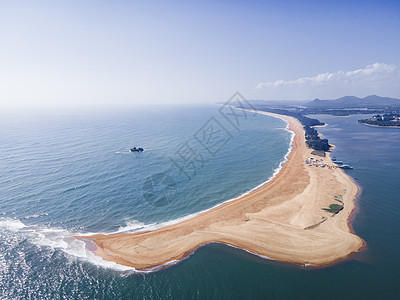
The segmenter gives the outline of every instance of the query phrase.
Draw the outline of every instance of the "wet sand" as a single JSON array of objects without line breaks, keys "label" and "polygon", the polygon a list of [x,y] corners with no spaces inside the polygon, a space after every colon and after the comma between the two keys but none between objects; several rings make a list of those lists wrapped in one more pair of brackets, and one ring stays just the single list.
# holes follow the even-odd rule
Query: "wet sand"
[{"label": "wet sand", "polygon": [[[175,260],[181,260],[199,247],[208,243],[217,242],[230,245],[276,260],[298,264],[319,266],[331,264],[348,256],[362,247],[365,242],[351,231],[348,221],[354,208],[354,202],[358,189],[356,185],[341,169],[311,166],[304,162],[308,157],[321,158],[311,155],[312,150],[306,147],[303,126],[293,117],[275,115],[289,122],[289,130],[294,131],[293,149],[285,165],[275,178],[264,186],[246,195],[182,222],[147,232],[79,237],[92,240],[97,246],[96,254],[109,261],[139,269],[147,269],[159,266]],[[338,214],[334,215],[323,210],[331,204],[338,204],[334,196],[342,195],[344,207]],[[323,160],[324,164],[334,165],[328,154]]]}]

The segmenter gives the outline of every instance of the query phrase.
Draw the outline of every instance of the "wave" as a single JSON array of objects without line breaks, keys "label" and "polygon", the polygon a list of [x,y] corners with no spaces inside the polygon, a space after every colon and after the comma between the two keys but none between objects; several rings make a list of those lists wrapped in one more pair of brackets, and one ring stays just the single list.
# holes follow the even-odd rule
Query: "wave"
[{"label": "wave", "polygon": [[[289,123],[285,120],[277,116],[272,116],[286,121],[287,127],[284,129],[291,133],[290,144],[288,150],[283,159],[270,177],[262,183],[238,196],[227,200],[212,207],[207,209],[172,220],[158,223],[145,224],[137,220],[132,220],[126,221],[126,225],[119,227],[115,232],[100,232],[96,233],[84,232],[72,232],[65,229],[57,228],[50,228],[42,226],[28,226],[19,220],[11,219],[0,219],[0,230],[5,229],[17,232],[28,234],[31,242],[39,246],[43,246],[61,250],[67,254],[73,256],[101,267],[108,268],[119,271],[128,272],[141,273],[154,272],[167,266],[180,262],[176,260],[171,261],[159,266],[145,270],[137,270],[134,268],[121,265],[105,260],[101,257],[96,255],[92,250],[97,248],[93,242],[76,239],[72,236],[86,236],[98,234],[103,234],[108,235],[124,233],[133,233],[154,230],[182,222],[214,209],[227,203],[238,199],[264,186],[269,182],[273,180],[282,169],[288,159],[290,154],[293,149],[293,140],[295,135],[293,131],[289,130]],[[39,216],[33,215],[25,218],[35,218]],[[255,254],[266,259],[270,258]],[[245,250],[253,254],[255,253]]]},{"label": "wave", "polygon": [[[109,261],[104,260],[102,257],[95,255],[94,251],[88,249],[97,247],[93,242],[73,238],[73,236],[77,236],[101,234],[101,233],[88,232],[86,233],[73,232],[59,228],[50,228],[43,226],[39,226],[35,225],[31,226],[24,224],[21,220],[5,218],[1,218],[0,221],[0,232],[5,230],[8,232],[18,233],[22,235],[27,236],[27,240],[31,243],[40,247],[48,247],[54,250],[58,249],[71,257],[77,258],[83,261],[88,262],[97,266],[122,272],[123,274],[142,273],[148,273],[156,271],[175,264],[179,262],[178,260],[172,260],[162,265],[146,269],[147,270],[136,270],[135,268],[122,265]],[[117,232],[120,233],[130,227],[141,226],[142,222],[128,222],[127,227],[123,227]]]},{"label": "wave", "polygon": [[43,213],[39,215],[37,214],[23,217],[25,218],[23,219],[28,219],[35,218],[35,219],[40,217],[43,216],[48,216],[48,213]]},{"label": "wave", "polygon": [[114,233],[127,233],[132,232],[136,230],[136,231],[142,229],[146,226],[145,224],[139,221],[135,220],[130,220],[132,221],[127,221],[127,224],[124,226],[119,227],[119,229]]},{"label": "wave", "polygon": [[[179,223],[205,213],[225,204],[238,199],[264,186],[275,178],[279,172],[280,172],[287,161],[293,149],[293,142],[295,135],[294,131],[289,130],[289,123],[285,119],[278,116],[273,115],[272,117],[278,118],[284,121],[286,124],[285,130],[291,134],[288,150],[283,159],[270,177],[262,183],[238,196],[227,200],[212,207],[186,216],[164,222],[159,223],[145,224],[139,221],[135,220],[128,221],[126,225],[119,228],[116,232],[108,233],[102,233],[108,235],[112,234],[125,233],[134,233],[146,231],[150,231],[154,230]],[[145,270],[151,272],[159,270],[167,265],[174,264],[178,263],[179,261],[174,260],[160,266]],[[253,252],[243,249],[241,249],[249,253],[265,259],[272,260],[271,258],[253,253]],[[236,248],[238,248],[232,245],[227,245]],[[262,112],[261,113],[265,115],[269,115]]]},{"label": "wave", "polygon": [[116,151],[115,154],[122,154],[127,155],[133,153],[129,151],[129,149],[125,151]]},{"label": "wave", "polygon": [[4,228],[15,231],[21,229],[25,227],[25,223],[24,225],[20,220],[8,219],[0,219],[0,228]]},{"label": "wave", "polygon": [[[25,224],[20,220],[4,218],[5,219],[0,219],[0,231],[4,231],[11,232],[23,235],[31,243],[41,247],[49,247],[54,250],[61,250],[68,255],[72,257],[75,257],[98,266],[118,271],[141,272],[133,268],[117,264],[113,262],[103,260],[100,256],[95,255],[93,251],[88,250],[87,243],[89,243],[72,237],[75,235],[83,235],[82,233],[72,232],[59,228],[50,228],[43,226],[34,225],[30,226]],[[85,233],[88,234],[96,234],[94,233]]]}]

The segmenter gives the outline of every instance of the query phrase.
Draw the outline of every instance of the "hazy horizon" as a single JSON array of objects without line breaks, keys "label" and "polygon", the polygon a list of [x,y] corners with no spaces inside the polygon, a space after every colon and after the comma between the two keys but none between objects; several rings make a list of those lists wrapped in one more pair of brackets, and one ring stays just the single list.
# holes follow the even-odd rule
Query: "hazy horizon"
[{"label": "hazy horizon", "polygon": [[137,2],[76,1],[0,2],[0,54],[0,108],[24,109],[41,108],[117,108],[156,105],[216,103],[226,101],[238,90],[246,99],[263,100],[292,100],[333,99],[348,95],[363,97],[373,94],[385,97],[400,98],[400,40],[398,36],[400,25],[400,3],[395,1],[368,1],[360,3],[350,3],[343,1],[328,3],[313,1],[298,2],[228,1],[221,0],[188,3],[180,1],[159,2],[155,1]]}]

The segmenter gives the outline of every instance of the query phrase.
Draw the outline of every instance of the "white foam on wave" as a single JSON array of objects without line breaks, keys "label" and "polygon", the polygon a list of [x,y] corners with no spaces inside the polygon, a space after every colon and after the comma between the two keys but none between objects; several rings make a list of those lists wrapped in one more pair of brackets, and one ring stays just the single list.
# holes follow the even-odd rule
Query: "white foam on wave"
[{"label": "white foam on wave", "polygon": [[[284,119],[277,116],[272,116],[281,119],[287,123],[285,130],[291,133],[290,144],[288,150],[283,159],[270,177],[265,181],[253,188],[234,198],[229,199],[210,208],[191,214],[175,219],[163,222],[157,223],[145,224],[139,221],[135,220],[128,221],[125,226],[121,226],[116,232],[104,233],[108,235],[122,233],[132,233],[155,230],[161,228],[179,223],[197,216],[201,214],[205,213],[227,203],[238,199],[262,187],[274,179],[281,170],[287,161],[293,148],[293,142],[295,135],[294,131],[289,130],[289,123]],[[158,270],[166,265],[175,264],[179,261],[172,261],[160,266],[146,270],[148,271],[154,271]],[[242,249],[254,255],[261,257],[265,259],[272,260],[271,258],[253,253],[253,252]],[[261,114],[270,116],[268,113],[261,112]],[[235,248],[235,246],[229,245]]]},{"label": "white foam on wave", "polygon": [[[112,269],[116,271],[129,272],[126,274],[133,273],[147,273],[155,271],[169,265],[175,264],[179,261],[175,260],[171,261],[159,266],[145,270],[136,270],[135,268],[122,265],[109,261],[104,260],[103,258],[97,255],[87,247],[87,243],[93,243],[90,241],[86,241],[74,238],[72,236],[88,236],[100,233],[88,232],[84,233],[78,232],[73,232],[60,228],[50,228],[43,226],[31,225],[25,225],[22,221],[14,219],[5,218],[0,220],[0,228],[9,232],[18,233],[28,236],[28,241],[40,247],[48,247],[61,250],[68,255],[104,268]],[[136,221],[129,221],[126,226],[120,228],[117,232],[118,233],[129,231],[141,230],[145,226],[143,223]],[[151,224],[150,226],[155,226],[152,228],[158,228],[159,225],[155,224]]]},{"label": "white foam on wave", "polygon": [[[164,267],[164,266],[177,263],[179,261],[171,261],[159,266],[145,270],[136,270],[135,268],[126,266],[110,261],[105,260],[100,256],[97,255],[87,247],[87,243],[93,243],[93,247],[96,247],[94,243],[90,241],[87,241],[74,238],[73,236],[85,236],[99,234],[97,233],[72,233],[66,230],[45,228],[35,232],[37,235],[33,242],[40,246],[46,246],[59,249],[71,256],[76,257],[82,260],[93,264],[97,266],[118,271],[124,272],[124,274],[141,273],[149,273]],[[138,226],[138,224],[144,224],[139,222],[128,222],[130,227]]]},{"label": "white foam on wave", "polygon": [[[58,228],[49,228],[41,226],[28,226],[24,224],[19,220],[9,219],[0,220],[0,228],[5,228],[14,232],[21,232],[29,235],[28,240],[32,243],[41,247],[48,247],[61,250],[68,255],[107,269],[124,272],[124,274],[137,273],[151,273],[176,264],[182,260],[171,260],[161,265],[143,270],[137,270],[133,267],[129,267],[105,260],[101,257],[96,255],[93,251],[87,249],[86,243],[91,242],[73,238],[73,236],[93,235],[97,233],[72,233],[67,230]],[[178,219],[156,224],[145,225],[142,223],[137,221],[133,222],[128,222],[126,227],[122,227],[116,232],[126,232],[128,228],[134,231],[132,232],[139,232],[145,230],[152,230],[170,225],[176,222],[181,222],[185,219],[193,217],[193,215],[189,215]],[[225,244],[234,248],[240,249],[257,256],[267,259],[272,260],[271,258],[253,253],[247,250],[239,248],[229,244]],[[205,245],[219,242],[211,242],[199,246],[201,247]],[[189,257],[193,252],[186,256],[185,258]]]},{"label": "white foam on wave", "polygon": [[37,214],[23,217],[25,218],[23,219],[37,218],[42,216],[46,216],[49,214],[47,213],[43,213],[39,215]]},{"label": "white foam on wave", "polygon": [[129,222],[128,220],[125,226],[118,227],[120,228],[114,233],[121,233],[136,232],[141,229],[145,228],[146,225],[143,223],[139,221],[135,220],[130,220]]},{"label": "white foam on wave", "polygon": [[121,226],[118,230],[113,232],[102,233],[100,234],[110,235],[122,233],[135,233],[139,232],[150,231],[165,227],[179,223],[192,218],[200,214],[210,210],[214,208],[213,206],[212,208],[204,210],[203,211],[187,215],[186,216],[171,220],[162,222],[158,222],[149,224],[145,224],[139,221],[135,220],[127,221],[126,225],[125,226]]},{"label": "white foam on wave", "polygon": [[[28,240],[32,243],[41,247],[49,247],[53,249],[58,249],[69,255],[102,267],[120,271],[141,272],[134,269],[134,268],[121,265],[103,259],[102,257],[95,255],[95,253],[87,249],[85,241],[73,238],[74,235],[83,235],[82,233],[74,233],[64,229],[58,228],[50,228],[36,225],[30,226],[26,225],[19,220],[11,219],[0,219],[0,229],[5,229],[17,233],[28,235]],[[86,233],[85,235],[91,235],[96,233]]]},{"label": "white foam on wave", "polygon": [[[281,119],[287,123],[285,130],[291,133],[290,144],[288,150],[283,159],[270,177],[265,181],[253,188],[238,196],[234,198],[229,199],[210,208],[191,214],[175,219],[163,222],[157,223],[145,224],[137,220],[133,220],[127,221],[126,225],[119,227],[118,231],[106,233],[101,233],[108,235],[122,233],[132,233],[155,230],[161,228],[179,223],[197,216],[201,214],[205,213],[229,202],[233,201],[242,197],[262,187],[274,179],[281,170],[287,161],[293,148],[293,142],[295,134],[293,131],[289,130],[289,123],[284,119],[277,116],[272,116]],[[180,261],[174,260],[162,265],[149,269],[143,272],[151,272],[156,271],[166,266],[175,264]],[[272,260],[271,258],[253,253],[253,252],[243,249],[241,249],[247,252],[265,259]],[[260,113],[264,115],[270,115],[263,112]],[[230,244],[229,246],[236,248],[238,248]]]},{"label": "white foam on wave", "polygon": [[304,263],[304,267],[311,267],[315,265],[306,263],[305,265]]},{"label": "white foam on wave", "polygon": [[125,155],[133,153],[129,151],[129,149],[125,151],[116,151],[115,154],[122,154]]},{"label": "white foam on wave", "polygon": [[25,227],[25,223],[24,225],[20,220],[8,219],[0,219],[0,228],[6,228],[6,229],[15,231],[21,229]]},{"label": "white foam on wave", "polygon": [[[126,271],[142,273],[154,272],[167,266],[173,265],[179,262],[178,260],[173,260],[162,265],[144,270],[144,271],[129,267],[105,260],[101,257],[96,255],[93,251],[87,249],[85,241],[73,238],[73,236],[88,236],[96,234],[104,234],[108,235],[122,233],[131,233],[149,231],[179,223],[209,211],[227,203],[240,198],[262,187],[272,180],[280,172],[287,161],[293,148],[294,132],[289,130],[289,123],[284,119],[277,116],[272,116],[281,119],[287,123],[285,130],[291,133],[290,145],[283,159],[270,177],[265,181],[255,187],[235,198],[229,199],[210,208],[182,217],[176,219],[158,223],[145,224],[137,220],[131,220],[127,221],[125,226],[119,227],[117,231],[105,233],[89,233],[69,232],[68,230],[56,228],[49,228],[41,226],[27,226],[19,220],[9,219],[0,220],[0,228],[5,228],[9,230],[26,232],[30,234],[31,240],[35,245],[50,247],[56,249],[60,249],[67,254],[102,267],[120,271]],[[271,258],[253,253],[244,249],[241,249],[265,259],[273,260]],[[259,112],[264,115],[270,115],[263,112]],[[36,217],[38,216],[31,216],[27,218]],[[235,246],[229,245],[230,246],[236,248]]]}]

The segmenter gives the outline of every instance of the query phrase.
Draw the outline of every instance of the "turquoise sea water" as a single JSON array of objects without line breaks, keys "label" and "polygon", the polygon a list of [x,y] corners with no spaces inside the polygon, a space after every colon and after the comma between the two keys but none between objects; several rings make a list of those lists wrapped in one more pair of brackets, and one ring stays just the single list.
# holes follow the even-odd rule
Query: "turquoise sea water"
[{"label": "turquoise sea water", "polygon": [[[177,108],[146,108],[123,112],[28,115],[1,114],[0,122],[0,299],[164,299],[243,299],[247,298],[296,299],[364,299],[380,297],[395,299],[399,294],[400,262],[396,251],[400,248],[399,227],[400,200],[397,194],[400,175],[400,130],[367,127],[356,123],[356,118],[317,116],[330,125],[319,130],[337,147],[333,155],[355,167],[349,173],[364,190],[357,204],[359,208],[353,223],[356,233],[366,240],[369,248],[344,262],[323,269],[307,269],[264,259],[226,245],[212,244],[201,248],[184,261],[160,271],[140,273],[102,261],[86,252],[83,243],[70,238],[73,234],[126,232],[155,228],[207,209],[240,195],[264,182],[274,174],[288,150],[291,134],[285,130],[286,122],[272,117],[247,115],[236,128],[218,113],[218,106]],[[210,126],[221,134],[218,142],[210,144],[206,137]],[[172,162],[190,162],[185,169],[189,178]],[[133,146],[145,147],[144,153],[131,153],[127,150]]]}]

